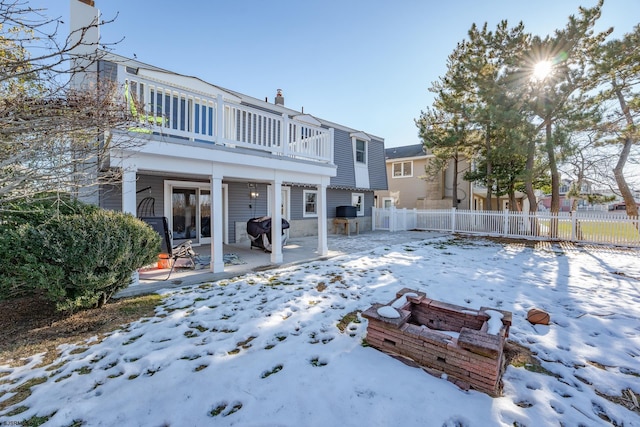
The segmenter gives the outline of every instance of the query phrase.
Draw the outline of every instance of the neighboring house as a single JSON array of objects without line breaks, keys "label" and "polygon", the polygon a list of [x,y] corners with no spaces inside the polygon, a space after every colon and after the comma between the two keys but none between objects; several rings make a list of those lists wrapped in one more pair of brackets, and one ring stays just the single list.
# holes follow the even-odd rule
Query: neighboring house
[{"label": "neighboring house", "polygon": [[[281,217],[290,223],[289,236],[318,235],[318,255],[327,255],[327,236],[338,206],[356,205],[360,230],[371,229],[371,209],[374,203],[374,191],[388,188],[384,167],[384,140],[379,137],[287,108],[280,90],[272,103],[217,86],[194,77],[179,74],[104,51],[100,60],[86,72],[75,74],[72,82],[77,87],[89,87],[102,80],[116,83],[131,106],[131,115],[146,124],[136,133],[135,125],[128,131],[109,130],[103,138],[128,138],[133,144],[131,148],[111,149],[108,157],[96,165],[95,174],[117,169],[124,175],[120,184],[101,187],[99,192],[88,193],[82,198],[105,208],[127,212],[140,216],[167,216],[174,240],[190,239],[195,244],[211,244],[212,272],[224,271],[222,244],[248,242],[245,223],[251,218],[269,215],[273,218],[273,247],[271,262],[283,262],[281,243]],[[92,0],[71,0],[71,29],[77,29],[88,25],[100,16]],[[99,30],[86,32],[87,40],[74,52],[80,57],[94,53],[99,40]]]},{"label": "neighboring house", "polygon": [[[567,212],[571,211],[573,200],[573,198],[567,196],[572,187],[573,181],[569,179],[562,179],[559,188],[560,212]],[[550,210],[552,197],[550,194],[546,194],[539,199],[538,204],[540,210]],[[584,195],[595,194],[595,193],[590,182],[585,182],[582,183],[580,190],[580,194]],[[587,200],[582,199],[578,199],[578,210],[586,209],[588,205],[591,206]]]},{"label": "neighboring house", "polygon": [[[447,168],[436,176],[426,176],[426,167],[434,155],[426,152],[422,143],[385,149],[386,169],[388,180],[388,190],[376,191],[376,206],[380,208],[391,207],[413,209],[444,209],[453,207],[452,199],[453,171],[453,162],[450,162]],[[459,162],[457,194],[459,209],[470,209],[470,196],[472,192],[472,185],[462,178],[469,165],[467,161]]]},{"label": "neighboring house", "polygon": [[[496,196],[494,192],[492,196],[491,205],[491,209],[488,209],[486,200],[487,196],[487,190],[486,186],[477,183],[473,185],[473,201],[472,210],[500,210],[509,209],[509,195]],[[528,199],[525,192],[515,191],[514,195],[517,206],[512,210],[526,212],[530,211]]]}]

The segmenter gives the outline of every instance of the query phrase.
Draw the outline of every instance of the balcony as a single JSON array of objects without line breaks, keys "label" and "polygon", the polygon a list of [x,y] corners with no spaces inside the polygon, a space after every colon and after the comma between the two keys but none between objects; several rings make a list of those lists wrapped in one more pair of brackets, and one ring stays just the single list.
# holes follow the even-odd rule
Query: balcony
[{"label": "balcony", "polygon": [[333,129],[323,128],[316,119],[308,115],[297,115],[279,114],[244,105],[240,97],[195,78],[157,71],[122,67],[123,73],[117,73],[124,77],[119,79],[131,114],[135,121],[129,130],[156,135],[168,136],[195,143],[239,147],[267,152],[279,156],[331,164],[333,160]]}]

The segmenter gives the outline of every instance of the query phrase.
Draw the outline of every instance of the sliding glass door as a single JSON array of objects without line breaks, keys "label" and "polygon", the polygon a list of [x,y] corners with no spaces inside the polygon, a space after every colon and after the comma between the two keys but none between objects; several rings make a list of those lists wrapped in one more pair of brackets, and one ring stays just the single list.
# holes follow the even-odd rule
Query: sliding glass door
[{"label": "sliding glass door", "polygon": [[174,186],[171,191],[172,211],[171,225],[172,229],[174,244],[178,244],[186,240],[190,240],[194,243],[206,244],[210,243],[211,235],[211,201],[210,190],[199,188]]}]

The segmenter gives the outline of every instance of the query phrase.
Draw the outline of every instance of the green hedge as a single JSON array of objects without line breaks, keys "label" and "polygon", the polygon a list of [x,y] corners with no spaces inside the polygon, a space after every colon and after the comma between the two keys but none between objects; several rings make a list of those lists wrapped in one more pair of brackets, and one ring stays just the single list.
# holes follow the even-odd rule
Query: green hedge
[{"label": "green hedge", "polygon": [[160,236],[146,224],[130,215],[117,212],[100,210],[92,206],[75,204],[75,208],[63,214],[59,210],[51,210],[48,215],[41,212],[31,218],[35,221],[24,220],[15,222],[9,227],[6,222],[0,228],[0,264],[9,268],[0,275],[0,298],[40,294],[56,304],[58,310],[72,312],[81,308],[98,307],[105,303],[115,292],[128,286],[135,270],[156,260],[160,249]]}]

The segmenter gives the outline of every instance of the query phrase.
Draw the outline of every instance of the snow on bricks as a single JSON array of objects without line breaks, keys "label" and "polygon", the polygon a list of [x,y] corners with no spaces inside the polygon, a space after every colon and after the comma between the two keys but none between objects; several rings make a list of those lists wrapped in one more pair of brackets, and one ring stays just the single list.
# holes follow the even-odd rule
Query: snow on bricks
[{"label": "snow on bricks", "polygon": [[[486,393],[492,396],[498,396],[501,390],[500,381],[504,366],[503,350],[512,320],[512,312],[485,307],[476,310],[426,298],[426,293],[404,288],[396,294],[396,298],[387,304],[374,304],[361,315],[368,319],[367,342],[372,346],[391,355],[409,358],[429,372],[446,378],[464,389],[472,388]],[[399,316],[390,315],[389,309],[395,309]]]}]

